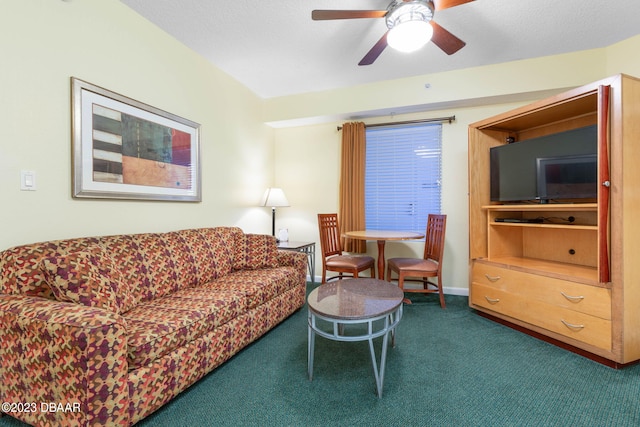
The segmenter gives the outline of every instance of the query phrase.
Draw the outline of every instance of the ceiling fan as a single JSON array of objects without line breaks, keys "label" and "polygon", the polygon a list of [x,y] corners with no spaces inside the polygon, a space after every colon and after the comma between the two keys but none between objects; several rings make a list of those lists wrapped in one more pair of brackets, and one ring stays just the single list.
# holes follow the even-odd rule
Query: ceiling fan
[{"label": "ceiling fan", "polygon": [[[468,3],[475,0],[393,0],[385,10],[312,10],[312,20],[324,20],[370,18],[384,18],[388,29],[378,42],[374,45],[358,64],[360,66],[372,64],[389,44],[399,50],[410,51],[417,50],[430,40],[448,55],[452,55],[467,44],[433,21],[434,12]],[[409,46],[402,44],[402,36]]]}]

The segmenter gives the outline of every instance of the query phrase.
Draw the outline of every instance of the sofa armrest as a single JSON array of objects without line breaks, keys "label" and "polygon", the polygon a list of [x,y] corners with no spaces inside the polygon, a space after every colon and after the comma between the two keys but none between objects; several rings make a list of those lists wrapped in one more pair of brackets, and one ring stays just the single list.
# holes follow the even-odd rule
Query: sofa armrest
[{"label": "sofa armrest", "polygon": [[2,401],[12,403],[13,408],[3,405],[2,411],[28,423],[38,425],[129,425],[129,404],[126,323],[120,315],[105,310],[29,296],[0,294],[0,335],[2,342],[0,346],[0,395]]},{"label": "sofa armrest", "polygon": [[301,252],[292,251],[286,250],[278,250],[277,255],[278,265],[281,267],[293,267],[295,271],[301,275],[301,279],[304,284],[306,282],[307,270],[307,255]]}]

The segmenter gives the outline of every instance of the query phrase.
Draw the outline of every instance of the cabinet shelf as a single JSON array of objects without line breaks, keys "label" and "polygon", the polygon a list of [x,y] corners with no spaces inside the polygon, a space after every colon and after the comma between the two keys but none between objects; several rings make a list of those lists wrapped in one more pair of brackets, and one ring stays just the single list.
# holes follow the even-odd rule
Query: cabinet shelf
[{"label": "cabinet shelf", "polygon": [[597,211],[598,203],[582,203],[568,204],[562,203],[564,204],[533,204],[511,205],[488,205],[482,206],[482,209],[490,211],[521,212],[530,212],[547,211],[551,212],[574,211]]},{"label": "cabinet shelf", "polygon": [[[580,204],[539,204],[517,205],[486,205],[481,208],[489,213],[488,221],[491,227],[516,227],[526,229],[551,229],[576,230],[586,230],[597,231],[598,229],[596,216],[598,207],[596,203],[584,203]],[[512,213],[515,218],[535,218],[546,217],[547,222],[536,223],[524,222],[500,222],[495,220],[501,217],[503,213]],[[566,216],[574,216],[571,222],[558,222],[558,214],[563,214]]]},{"label": "cabinet shelf", "polygon": [[598,227],[595,225],[567,224],[556,224],[534,223],[519,223],[497,222],[489,224],[493,227],[513,227],[536,228],[560,229],[587,230],[597,231]]}]

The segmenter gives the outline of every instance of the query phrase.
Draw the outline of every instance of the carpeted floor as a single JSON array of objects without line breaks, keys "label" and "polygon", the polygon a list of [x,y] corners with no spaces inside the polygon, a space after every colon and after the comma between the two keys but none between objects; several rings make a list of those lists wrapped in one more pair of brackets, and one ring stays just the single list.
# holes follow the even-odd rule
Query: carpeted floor
[{"label": "carpeted floor", "polygon": [[[404,315],[397,332],[397,346],[388,350],[383,398],[377,398],[367,342],[339,343],[317,337],[316,342],[314,381],[307,380],[307,309],[303,308],[273,330],[138,425],[143,427],[208,425],[215,426],[600,426],[640,426],[640,364],[621,370],[612,369],[482,318],[468,309],[466,297],[447,296],[447,310],[439,308],[437,297],[411,294],[414,304],[405,306]],[[0,421],[0,426],[22,425],[5,416]],[[376,349],[379,354],[382,339],[378,339]]]}]

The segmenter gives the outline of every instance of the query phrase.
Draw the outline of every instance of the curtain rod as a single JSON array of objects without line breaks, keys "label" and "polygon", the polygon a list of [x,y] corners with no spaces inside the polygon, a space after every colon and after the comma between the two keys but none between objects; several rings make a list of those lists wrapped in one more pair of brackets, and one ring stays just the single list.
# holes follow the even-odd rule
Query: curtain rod
[{"label": "curtain rod", "polygon": [[[397,125],[412,124],[424,123],[437,122],[446,122],[450,123],[455,120],[455,116],[450,116],[448,117],[435,118],[427,119],[423,119],[404,121],[393,122],[373,124],[368,124],[370,125],[365,124],[365,128],[370,127],[376,127]],[[342,130],[342,126],[338,126],[337,129],[338,131]]]}]

